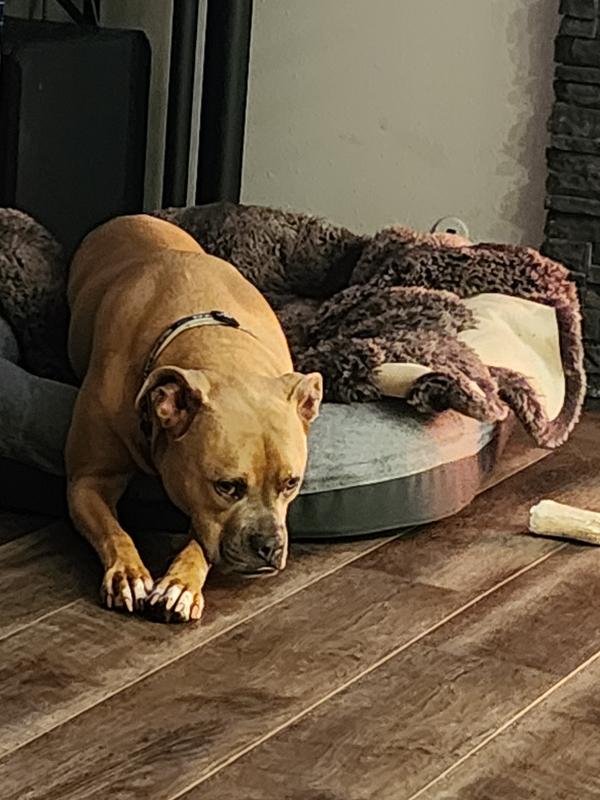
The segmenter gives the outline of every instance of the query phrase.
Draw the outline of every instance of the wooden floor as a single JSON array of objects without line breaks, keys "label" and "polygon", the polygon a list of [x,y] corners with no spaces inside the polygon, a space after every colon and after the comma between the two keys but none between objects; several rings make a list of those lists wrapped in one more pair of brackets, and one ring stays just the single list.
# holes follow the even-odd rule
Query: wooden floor
[{"label": "wooden floor", "polygon": [[[171,627],[103,611],[96,603],[100,572],[93,556],[66,523],[0,514],[0,799],[117,800],[408,800],[412,798],[474,800],[585,800],[600,796],[600,550],[525,535],[528,508],[543,496],[600,510],[600,414],[590,412],[567,447],[547,457],[513,443],[503,463],[502,481],[455,518],[397,538],[295,548],[289,568],[278,580],[236,584],[214,581],[208,589],[206,617],[202,625]],[[166,537],[140,537],[157,568],[167,553],[156,552],[156,543],[171,544]],[[536,463],[510,478],[527,462]]]}]

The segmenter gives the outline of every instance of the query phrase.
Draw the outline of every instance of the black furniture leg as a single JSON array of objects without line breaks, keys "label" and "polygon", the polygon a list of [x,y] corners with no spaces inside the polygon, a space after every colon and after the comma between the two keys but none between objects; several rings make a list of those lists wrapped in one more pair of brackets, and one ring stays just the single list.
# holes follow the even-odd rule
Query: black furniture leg
[{"label": "black furniture leg", "polygon": [[224,200],[239,202],[241,183],[252,15],[252,0],[208,0],[206,25],[205,48],[196,194],[196,203],[201,204]]},{"label": "black furniture leg", "polygon": [[187,195],[192,113],[196,56],[198,13],[198,0],[174,0],[173,12],[166,134],[163,186],[163,207],[184,206],[187,202]]}]

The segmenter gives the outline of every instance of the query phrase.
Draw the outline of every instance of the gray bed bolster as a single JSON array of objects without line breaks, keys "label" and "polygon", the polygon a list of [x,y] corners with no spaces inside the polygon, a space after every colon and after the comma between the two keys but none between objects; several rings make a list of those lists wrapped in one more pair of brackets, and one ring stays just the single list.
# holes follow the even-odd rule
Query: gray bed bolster
[{"label": "gray bed bolster", "polygon": [[51,474],[64,475],[64,447],[77,391],[75,387],[31,375],[17,365],[0,357],[0,457],[27,463]]}]

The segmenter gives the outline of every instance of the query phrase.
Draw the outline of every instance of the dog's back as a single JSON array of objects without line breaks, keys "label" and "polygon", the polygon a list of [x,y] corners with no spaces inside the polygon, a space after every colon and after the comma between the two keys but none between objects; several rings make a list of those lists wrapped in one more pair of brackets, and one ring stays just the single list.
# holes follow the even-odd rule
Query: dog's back
[{"label": "dog's back", "polygon": [[86,373],[97,338],[102,351],[127,350],[129,358],[138,361],[144,357],[158,335],[175,320],[194,313],[220,309],[235,317],[242,327],[254,328],[260,319],[258,336],[280,353],[284,371],[289,365],[289,351],[278,321],[262,295],[230,264],[207,254],[191,236],[173,224],[145,215],[117,218],[93,231],[84,241],[74,257],[69,278],[68,296],[71,313],[69,353],[74,369],[80,378]]},{"label": "dog's back", "polygon": [[69,343],[69,358],[79,378],[84,374],[89,360],[97,314],[106,296],[125,279],[131,278],[135,266],[151,260],[159,251],[172,249],[179,251],[202,253],[202,249],[194,239],[181,229],[169,223],[144,215],[117,217],[93,230],[84,240],[74,255],[70,268],[67,293],[71,316]]}]

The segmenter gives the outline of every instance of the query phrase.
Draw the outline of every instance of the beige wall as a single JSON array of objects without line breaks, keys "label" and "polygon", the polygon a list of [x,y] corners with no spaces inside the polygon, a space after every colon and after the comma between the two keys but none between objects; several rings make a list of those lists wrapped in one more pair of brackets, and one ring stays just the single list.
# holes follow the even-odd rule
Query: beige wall
[{"label": "beige wall", "polygon": [[439,216],[457,215],[466,221],[474,238],[539,244],[542,232],[545,165],[546,121],[551,100],[552,44],[558,20],[558,0],[255,0],[243,197],[244,201],[286,206],[319,213],[361,231],[400,221],[427,230]]}]

